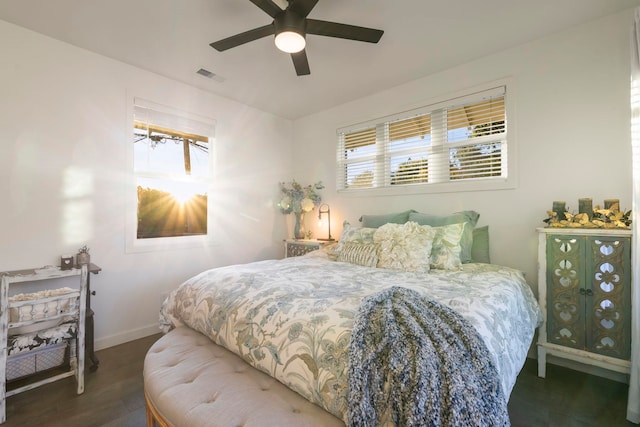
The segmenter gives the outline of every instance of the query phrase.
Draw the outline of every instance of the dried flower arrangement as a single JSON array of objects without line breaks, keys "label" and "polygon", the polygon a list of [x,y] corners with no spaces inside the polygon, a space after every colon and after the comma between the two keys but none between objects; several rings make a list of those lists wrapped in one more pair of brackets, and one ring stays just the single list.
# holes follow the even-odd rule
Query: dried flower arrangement
[{"label": "dried flower arrangement", "polygon": [[[549,227],[564,228],[619,228],[626,229],[630,228],[632,222],[631,215],[631,210],[624,212],[619,210],[619,204],[617,202],[606,209],[596,205],[593,210],[591,218],[588,213],[580,213],[576,214],[565,211],[561,213],[554,211],[547,211],[548,217],[542,221]],[[564,218],[560,217],[564,214]]]}]

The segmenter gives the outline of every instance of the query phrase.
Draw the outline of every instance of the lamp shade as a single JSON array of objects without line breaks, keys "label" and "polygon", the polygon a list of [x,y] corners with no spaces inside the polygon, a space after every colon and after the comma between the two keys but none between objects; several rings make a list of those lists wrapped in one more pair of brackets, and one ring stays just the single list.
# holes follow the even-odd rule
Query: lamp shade
[{"label": "lamp shade", "polygon": [[292,31],[282,31],[275,36],[275,44],[277,48],[284,52],[289,53],[294,53],[299,52],[305,48],[306,42],[304,37],[300,34],[296,32]]}]

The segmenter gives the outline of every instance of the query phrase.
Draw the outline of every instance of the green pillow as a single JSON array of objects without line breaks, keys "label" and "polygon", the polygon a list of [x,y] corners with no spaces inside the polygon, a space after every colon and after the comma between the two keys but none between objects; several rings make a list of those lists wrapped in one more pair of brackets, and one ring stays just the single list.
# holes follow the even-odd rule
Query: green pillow
[{"label": "green pillow", "polygon": [[473,229],[473,240],[471,253],[472,261],[482,263],[490,263],[489,236],[488,226],[484,226]]},{"label": "green pillow", "polygon": [[408,210],[403,212],[393,213],[381,215],[363,215],[360,219],[363,227],[370,228],[377,228],[388,223],[404,224],[408,221],[411,213],[417,212],[413,210]]},{"label": "green pillow", "polygon": [[467,263],[472,261],[471,253],[473,240],[473,231],[480,215],[474,211],[462,211],[446,216],[441,216],[415,212],[410,212],[408,220],[416,222],[421,225],[428,225],[435,227],[465,222],[469,225],[464,227],[462,238],[460,242],[461,248],[461,253],[460,258],[463,263]]}]

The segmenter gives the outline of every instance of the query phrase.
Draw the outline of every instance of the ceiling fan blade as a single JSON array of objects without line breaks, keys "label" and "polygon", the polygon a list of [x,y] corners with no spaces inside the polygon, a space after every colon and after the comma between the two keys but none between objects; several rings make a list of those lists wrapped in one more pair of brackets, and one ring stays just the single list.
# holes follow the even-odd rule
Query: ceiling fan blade
[{"label": "ceiling fan blade", "polygon": [[318,0],[294,0],[287,9],[292,11],[304,18],[308,16],[311,11],[317,4]]},{"label": "ceiling fan blade", "polygon": [[250,30],[224,39],[211,43],[210,46],[219,51],[223,51],[270,35],[275,34],[273,23],[268,25]]},{"label": "ceiling fan blade", "polygon": [[375,29],[350,25],[311,19],[306,19],[306,30],[307,34],[312,34],[360,41],[373,43],[377,43],[383,35],[384,31]]},{"label": "ceiling fan blade", "polygon": [[306,51],[304,49],[301,51],[296,53],[292,53],[291,55],[297,75],[299,76],[306,75],[310,75],[310,70],[308,60],[306,55]]},{"label": "ceiling fan blade", "polygon": [[254,4],[266,13],[273,18],[283,10],[270,0],[249,0]]}]

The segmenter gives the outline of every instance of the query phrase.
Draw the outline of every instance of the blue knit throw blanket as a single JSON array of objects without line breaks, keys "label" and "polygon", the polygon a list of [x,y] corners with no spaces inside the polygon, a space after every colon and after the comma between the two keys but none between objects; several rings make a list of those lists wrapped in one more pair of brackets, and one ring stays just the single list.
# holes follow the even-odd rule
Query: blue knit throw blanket
[{"label": "blue knit throw blanket", "polygon": [[481,337],[471,324],[450,308],[424,297],[412,290],[400,287],[391,287],[363,299],[355,316],[349,355],[349,426],[376,426],[391,421],[398,426],[510,426],[507,404],[495,366]]}]

